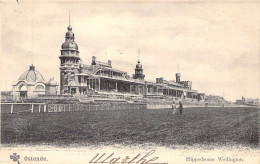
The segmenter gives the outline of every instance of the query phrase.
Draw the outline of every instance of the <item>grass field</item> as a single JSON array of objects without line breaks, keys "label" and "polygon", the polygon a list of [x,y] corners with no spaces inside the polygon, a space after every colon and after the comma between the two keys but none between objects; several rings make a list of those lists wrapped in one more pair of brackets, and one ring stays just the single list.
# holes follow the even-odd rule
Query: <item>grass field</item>
[{"label": "grass field", "polygon": [[240,145],[253,148],[259,146],[259,109],[253,108],[186,108],[183,115],[172,115],[170,109],[154,110],[129,110],[107,111],[76,112],[66,113],[38,113],[2,114],[1,123],[1,139],[3,144],[48,144],[60,146],[62,145],[67,146],[72,144],[87,145],[100,145],[121,144],[125,145],[150,144],[157,144],[161,146],[188,145],[211,145],[215,146],[236,145]]}]

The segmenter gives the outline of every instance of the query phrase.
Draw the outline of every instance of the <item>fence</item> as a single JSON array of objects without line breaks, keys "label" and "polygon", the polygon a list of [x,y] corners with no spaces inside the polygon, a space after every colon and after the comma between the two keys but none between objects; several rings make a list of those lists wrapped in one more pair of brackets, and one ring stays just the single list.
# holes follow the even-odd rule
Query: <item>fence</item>
[{"label": "fence", "polygon": [[101,104],[48,104],[48,112],[65,112],[82,111],[88,111],[105,110],[121,110],[138,109],[144,109],[146,108],[146,104],[117,104],[103,103]]},{"label": "fence", "polygon": [[112,103],[88,104],[56,104],[36,103],[1,103],[1,113],[25,113],[23,112],[30,113],[53,112],[66,112],[85,111],[108,110],[122,110],[141,109],[146,109],[146,104],[128,104]]},{"label": "fence", "polygon": [[47,112],[47,104],[43,103],[1,103],[1,113],[18,113],[27,112],[34,113]]}]

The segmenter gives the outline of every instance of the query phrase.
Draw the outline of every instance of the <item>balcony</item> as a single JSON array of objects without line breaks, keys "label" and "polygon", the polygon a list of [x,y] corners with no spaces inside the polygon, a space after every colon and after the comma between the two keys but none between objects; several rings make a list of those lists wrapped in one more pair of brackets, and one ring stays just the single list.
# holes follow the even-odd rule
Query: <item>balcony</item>
[{"label": "balcony", "polygon": [[99,74],[101,75],[96,75],[100,77],[112,79],[125,81],[129,82],[140,83],[144,84],[144,81],[142,81],[138,79],[128,78],[121,76],[116,76],[114,75],[112,76],[108,74]]}]

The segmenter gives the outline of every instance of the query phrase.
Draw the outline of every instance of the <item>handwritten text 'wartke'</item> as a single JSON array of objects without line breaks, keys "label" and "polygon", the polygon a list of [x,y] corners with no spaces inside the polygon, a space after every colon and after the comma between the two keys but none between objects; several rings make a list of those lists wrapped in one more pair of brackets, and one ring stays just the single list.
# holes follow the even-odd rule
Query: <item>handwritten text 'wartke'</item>
[{"label": "handwritten text 'wartke'", "polygon": [[162,163],[154,162],[160,158],[158,157],[153,157],[152,159],[152,156],[155,152],[155,150],[153,150],[143,155],[141,154],[140,153],[133,157],[126,156],[122,158],[123,157],[116,157],[115,158],[114,153],[109,154],[111,155],[106,155],[106,153],[101,154],[103,155],[96,154],[96,156],[88,163],[93,163],[98,164],[107,163],[112,164],[116,163],[127,164],[168,164],[166,163]]}]

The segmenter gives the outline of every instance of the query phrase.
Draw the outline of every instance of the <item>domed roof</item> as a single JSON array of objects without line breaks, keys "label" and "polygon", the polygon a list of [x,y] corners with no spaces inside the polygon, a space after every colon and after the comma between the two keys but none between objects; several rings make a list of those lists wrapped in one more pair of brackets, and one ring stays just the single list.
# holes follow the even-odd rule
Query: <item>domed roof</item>
[{"label": "domed roof", "polygon": [[78,50],[78,46],[75,42],[67,41],[63,43],[61,47],[63,49],[71,49]]},{"label": "domed roof", "polygon": [[42,75],[37,71],[36,71],[34,66],[32,66],[34,65],[30,66],[29,70],[28,70],[22,74],[18,80],[20,81],[33,82],[33,83],[38,82],[44,82],[44,79]]},{"label": "domed roof", "polygon": [[68,31],[66,33],[65,37],[65,41],[62,45],[61,48],[63,49],[78,50],[78,46],[74,41],[74,33],[72,32],[72,28],[70,25],[67,27]]},{"label": "domed roof", "polygon": [[138,65],[137,63],[136,68],[142,68],[142,64],[140,64],[140,60],[138,58]]}]

